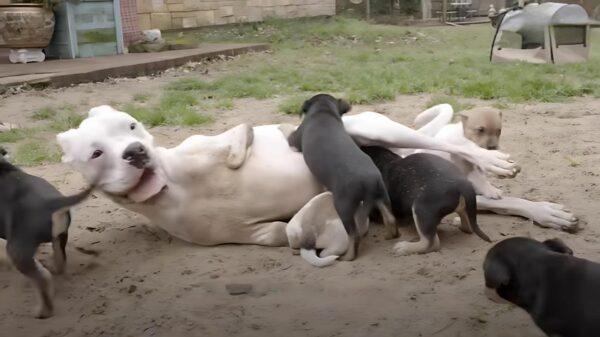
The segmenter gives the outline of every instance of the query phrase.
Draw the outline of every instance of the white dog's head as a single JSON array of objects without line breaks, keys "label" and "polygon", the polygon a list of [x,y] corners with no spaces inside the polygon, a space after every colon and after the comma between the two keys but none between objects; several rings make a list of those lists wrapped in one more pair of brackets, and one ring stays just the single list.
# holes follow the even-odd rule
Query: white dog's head
[{"label": "white dog's head", "polygon": [[63,151],[63,162],[70,164],[77,170],[89,181],[96,177],[102,168],[106,169],[98,186],[108,194],[124,197],[128,197],[135,202],[142,202],[159,193],[166,184],[161,175],[156,173],[156,163],[153,156],[154,147],[153,138],[136,119],[126,113],[116,110],[109,106],[104,105],[90,109],[88,117],[78,127],[57,135],[57,140]]}]

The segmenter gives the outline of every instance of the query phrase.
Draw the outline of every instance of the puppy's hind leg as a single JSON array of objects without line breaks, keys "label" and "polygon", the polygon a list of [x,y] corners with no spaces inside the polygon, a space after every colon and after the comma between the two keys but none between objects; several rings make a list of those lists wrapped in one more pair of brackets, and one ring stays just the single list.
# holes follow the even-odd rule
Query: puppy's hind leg
[{"label": "puppy's hind leg", "polygon": [[398,225],[395,218],[390,209],[389,204],[382,201],[377,201],[376,205],[382,216],[384,225],[386,230],[385,239],[388,240],[393,239],[399,237]]},{"label": "puppy's hind leg", "polygon": [[53,315],[53,303],[52,299],[53,293],[52,278],[50,272],[38,261],[33,257],[38,247],[25,240],[13,240],[8,241],[7,248],[7,253],[11,260],[18,270],[34,282],[39,292],[41,300],[40,307],[36,311],[36,318],[47,318]]},{"label": "puppy's hind leg", "polygon": [[335,208],[341,220],[348,235],[349,242],[347,252],[339,259],[342,261],[353,261],[358,253],[358,247],[360,244],[361,237],[357,227],[355,216],[361,201],[355,196],[349,195],[345,195],[341,197],[334,195],[334,202]]},{"label": "puppy's hind leg", "polygon": [[52,215],[53,231],[52,235],[53,235],[52,241],[53,255],[55,269],[55,273],[60,275],[64,273],[66,261],[66,246],[68,239],[68,229],[71,219],[70,212],[68,211],[62,211],[56,212]]},{"label": "puppy's hind leg", "polygon": [[419,241],[415,242],[403,241],[397,242],[393,249],[396,255],[406,255],[426,253],[439,250],[440,246],[439,238],[437,232],[437,227],[441,220],[431,208],[431,205],[420,204],[418,200],[417,200],[412,208],[413,217],[419,237]]}]

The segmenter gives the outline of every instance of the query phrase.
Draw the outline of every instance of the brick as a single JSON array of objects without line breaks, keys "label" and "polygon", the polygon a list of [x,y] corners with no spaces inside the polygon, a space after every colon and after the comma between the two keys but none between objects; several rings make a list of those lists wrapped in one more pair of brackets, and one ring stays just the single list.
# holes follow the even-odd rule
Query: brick
[{"label": "brick", "polygon": [[186,18],[182,18],[182,22],[183,28],[190,28],[197,27],[198,25],[197,18],[195,17],[184,17]]},{"label": "brick", "polygon": [[172,13],[171,12],[172,18],[181,18],[192,17],[196,17],[198,12],[196,11],[184,11],[180,12],[176,12]]},{"label": "brick", "polygon": [[152,12],[167,12],[168,10],[165,0],[150,0],[151,4]]},{"label": "brick", "polygon": [[138,27],[140,30],[144,30],[151,29],[151,25],[150,14],[139,14],[137,15],[138,23]]},{"label": "brick", "polygon": [[184,0],[166,0],[166,3],[169,4],[183,4]]},{"label": "brick", "polygon": [[170,12],[180,12],[185,11],[185,9],[184,4],[169,4],[167,5],[169,13]]},{"label": "brick", "polygon": [[147,13],[150,11],[147,11],[144,5],[144,0],[136,0],[137,13],[139,14],[142,13]]},{"label": "brick", "polygon": [[218,12],[220,17],[227,17],[232,16],[234,15],[233,6],[224,6],[220,7]]},{"label": "brick", "polygon": [[198,26],[214,25],[215,21],[215,12],[211,10],[212,11],[199,11],[197,17]]},{"label": "brick", "polygon": [[152,13],[151,15],[150,13],[151,24],[151,28],[164,30],[165,29],[169,29],[173,26],[171,20],[172,18],[170,13]]},{"label": "brick", "polygon": [[183,5],[184,3],[185,10],[196,10],[200,9],[202,6],[201,2],[198,0],[184,0]]},{"label": "brick", "polygon": [[176,29],[181,28],[183,28],[183,18],[172,18],[172,28]]}]

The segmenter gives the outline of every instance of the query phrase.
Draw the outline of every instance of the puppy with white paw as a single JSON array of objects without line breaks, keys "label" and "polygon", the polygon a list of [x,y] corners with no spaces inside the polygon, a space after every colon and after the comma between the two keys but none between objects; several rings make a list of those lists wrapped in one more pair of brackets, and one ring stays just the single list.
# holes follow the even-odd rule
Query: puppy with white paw
[{"label": "puppy with white paw", "polygon": [[[331,192],[324,192],[311,199],[287,224],[286,231],[290,247],[295,251],[299,250],[302,257],[310,264],[317,267],[323,267],[331,265],[341,256],[346,253],[350,241],[342,222],[335,209],[333,196]],[[317,254],[317,249],[321,250],[320,254]]]}]

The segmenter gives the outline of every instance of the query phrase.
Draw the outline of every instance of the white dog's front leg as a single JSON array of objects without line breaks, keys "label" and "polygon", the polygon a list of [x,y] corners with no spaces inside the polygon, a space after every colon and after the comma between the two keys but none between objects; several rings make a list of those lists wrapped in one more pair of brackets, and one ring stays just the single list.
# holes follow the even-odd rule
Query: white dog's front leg
[{"label": "white dog's front leg", "polygon": [[475,168],[467,174],[467,179],[472,183],[475,190],[476,194],[481,195],[489,199],[498,199],[502,197],[502,191],[492,185],[483,172],[479,168]]},{"label": "white dog's front leg", "polygon": [[237,169],[242,166],[246,158],[247,154],[247,150],[252,144],[254,136],[253,128],[246,124],[241,124],[228,131],[232,133],[231,136],[231,142],[228,156],[226,162],[228,168],[233,169]]},{"label": "white dog's front leg", "polygon": [[509,155],[498,151],[492,151],[483,149],[470,142],[464,145],[453,145],[428,136],[394,121],[383,115],[373,112],[364,112],[359,114],[350,116],[344,116],[343,120],[346,130],[354,139],[360,145],[366,146],[371,145],[378,145],[393,148],[406,148],[435,150],[442,151],[457,155],[479,167],[484,171],[503,177],[514,177],[520,170],[517,164],[509,160]]},{"label": "white dog's front leg", "polygon": [[478,210],[487,210],[498,214],[519,216],[530,219],[536,224],[542,227],[562,230],[570,232],[577,230],[578,220],[571,212],[562,205],[550,202],[536,202],[514,197],[505,197],[495,200],[486,198],[481,196],[477,196],[477,206]]}]

